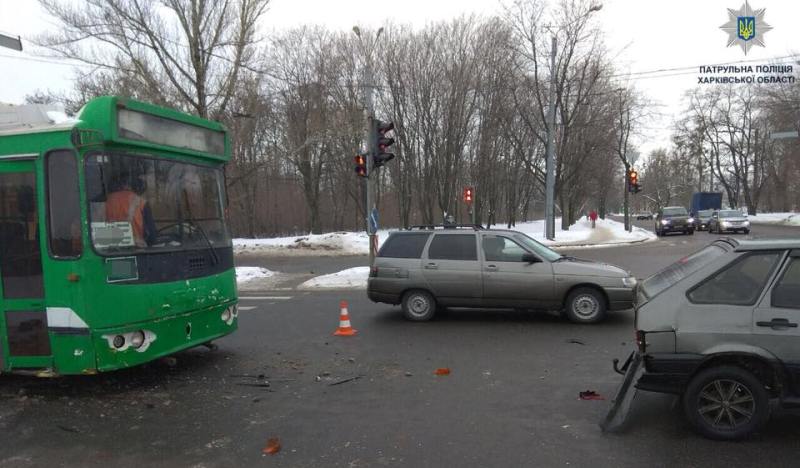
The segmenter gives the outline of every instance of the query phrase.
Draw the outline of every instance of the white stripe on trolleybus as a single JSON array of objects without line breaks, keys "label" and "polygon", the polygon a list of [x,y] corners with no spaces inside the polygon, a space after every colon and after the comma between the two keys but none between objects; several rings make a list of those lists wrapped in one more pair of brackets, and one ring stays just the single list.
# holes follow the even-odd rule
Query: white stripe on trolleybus
[{"label": "white stripe on trolleybus", "polygon": [[239,299],[242,300],[289,300],[293,298],[292,296],[240,296]]}]

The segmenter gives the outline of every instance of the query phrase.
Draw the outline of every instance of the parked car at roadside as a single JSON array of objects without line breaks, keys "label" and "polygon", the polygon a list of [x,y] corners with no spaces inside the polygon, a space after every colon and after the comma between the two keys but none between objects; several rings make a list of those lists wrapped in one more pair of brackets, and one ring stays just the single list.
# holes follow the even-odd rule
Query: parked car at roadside
[{"label": "parked car at roadside", "polygon": [[[614,402],[632,401],[635,389],[680,395],[685,416],[702,435],[715,439],[737,439],[751,435],[767,422],[772,402],[787,407],[800,407],[800,240],[754,240],[740,241],[725,237],[644,280],[638,285],[635,312],[635,325],[638,348],[621,369],[628,373]],[[614,424],[620,421],[620,407],[616,402],[603,424]]]},{"label": "parked car at roadside", "polygon": [[372,301],[401,305],[406,319],[417,321],[431,320],[439,307],[513,308],[562,311],[572,321],[578,323],[593,323],[602,320],[608,311],[631,308],[636,280],[629,272],[615,266],[561,255],[520,232],[508,230],[490,230],[473,226],[460,227],[419,226],[411,229],[391,233],[376,256],[368,282],[367,294]]},{"label": "parked car at roadside", "polygon": [[649,212],[640,212],[635,215],[637,220],[652,220],[653,218],[653,214]]},{"label": "parked car at roadside", "polygon": [[718,234],[722,234],[726,232],[742,232],[745,234],[749,234],[750,230],[750,223],[745,215],[739,210],[720,210],[714,212],[709,222],[709,233],[714,232]]},{"label": "parked car at roadside", "polygon": [[655,218],[655,223],[654,230],[657,236],[663,236],[671,232],[680,232],[684,234],[693,234],[695,229],[694,224],[694,219],[690,217],[686,209],[680,206],[662,207],[658,212]]}]

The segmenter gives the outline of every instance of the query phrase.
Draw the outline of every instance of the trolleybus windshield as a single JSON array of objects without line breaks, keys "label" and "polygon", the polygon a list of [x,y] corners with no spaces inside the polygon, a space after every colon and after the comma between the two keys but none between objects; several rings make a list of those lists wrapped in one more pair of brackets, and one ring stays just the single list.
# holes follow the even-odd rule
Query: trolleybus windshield
[{"label": "trolleybus windshield", "polygon": [[103,152],[89,155],[86,160],[86,187],[92,240],[95,249],[99,254],[140,253],[160,251],[203,249],[230,246],[230,238],[224,221],[223,200],[223,176],[221,168],[156,158]]}]

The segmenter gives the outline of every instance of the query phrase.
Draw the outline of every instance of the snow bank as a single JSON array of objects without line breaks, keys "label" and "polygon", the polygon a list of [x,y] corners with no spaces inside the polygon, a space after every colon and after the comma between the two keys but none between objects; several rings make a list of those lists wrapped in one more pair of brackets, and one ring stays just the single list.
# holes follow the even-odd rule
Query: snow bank
[{"label": "snow bank", "polygon": [[748,216],[748,220],[753,224],[768,224],[783,225],[800,226],[800,213],[786,212],[788,213],[760,213],[754,216]]},{"label": "snow bank", "polygon": [[[237,254],[255,253],[277,256],[309,256],[368,255],[369,236],[362,232],[333,232],[324,234],[289,237],[257,239],[238,238],[233,240],[234,249]],[[625,231],[622,223],[608,219],[604,220],[598,219],[596,228],[592,230],[590,221],[582,218],[567,231],[560,230],[560,217],[556,221],[556,239],[552,241],[544,239],[544,220],[516,224],[512,229],[525,233],[543,244],[553,247],[571,247],[613,245],[648,241],[657,238],[652,232],[636,227],[630,233]],[[379,246],[385,241],[390,231],[382,230],[378,232]],[[505,225],[501,224],[492,226],[497,229],[505,229]]]},{"label": "snow bank", "polygon": [[588,247],[603,246],[643,242],[656,239],[656,235],[652,232],[634,226],[632,232],[625,231],[623,223],[608,219],[597,219],[595,229],[591,229],[591,221],[583,218],[571,226],[569,231],[560,230],[561,219],[557,217],[556,222],[555,241],[547,240],[544,236],[544,221],[540,220],[526,223],[519,223],[511,229],[527,234],[543,244],[554,248],[565,247],[579,247],[584,246]]},{"label": "snow bank", "polygon": [[299,285],[297,289],[366,289],[369,270],[370,269],[366,266],[347,269],[336,273],[315,277]]},{"label": "snow bank", "polygon": [[265,268],[259,267],[249,267],[244,266],[235,268],[237,281],[238,284],[240,284],[248,282],[256,279],[272,277],[275,273]]},{"label": "snow bank", "polygon": [[[351,255],[368,255],[369,236],[363,232],[333,232],[324,234],[289,237],[253,239],[238,238],[232,241],[235,253],[267,253],[271,255],[290,256],[298,255],[303,256],[315,255],[324,256]],[[378,232],[380,246],[387,236],[389,231],[383,230]]]}]

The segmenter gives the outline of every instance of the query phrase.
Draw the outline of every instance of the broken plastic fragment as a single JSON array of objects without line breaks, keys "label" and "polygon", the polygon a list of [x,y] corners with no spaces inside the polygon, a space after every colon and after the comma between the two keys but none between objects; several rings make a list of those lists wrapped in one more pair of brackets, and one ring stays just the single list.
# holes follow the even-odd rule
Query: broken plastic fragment
[{"label": "broken plastic fragment", "polygon": [[268,454],[273,455],[279,452],[281,448],[280,442],[278,438],[269,438],[266,445],[262,451],[264,454]]},{"label": "broken plastic fragment", "polygon": [[437,368],[434,373],[435,375],[439,376],[450,375],[451,372],[449,368]]},{"label": "broken plastic fragment", "polygon": [[605,400],[605,398],[601,395],[592,390],[588,390],[579,393],[579,398],[582,400]]}]

